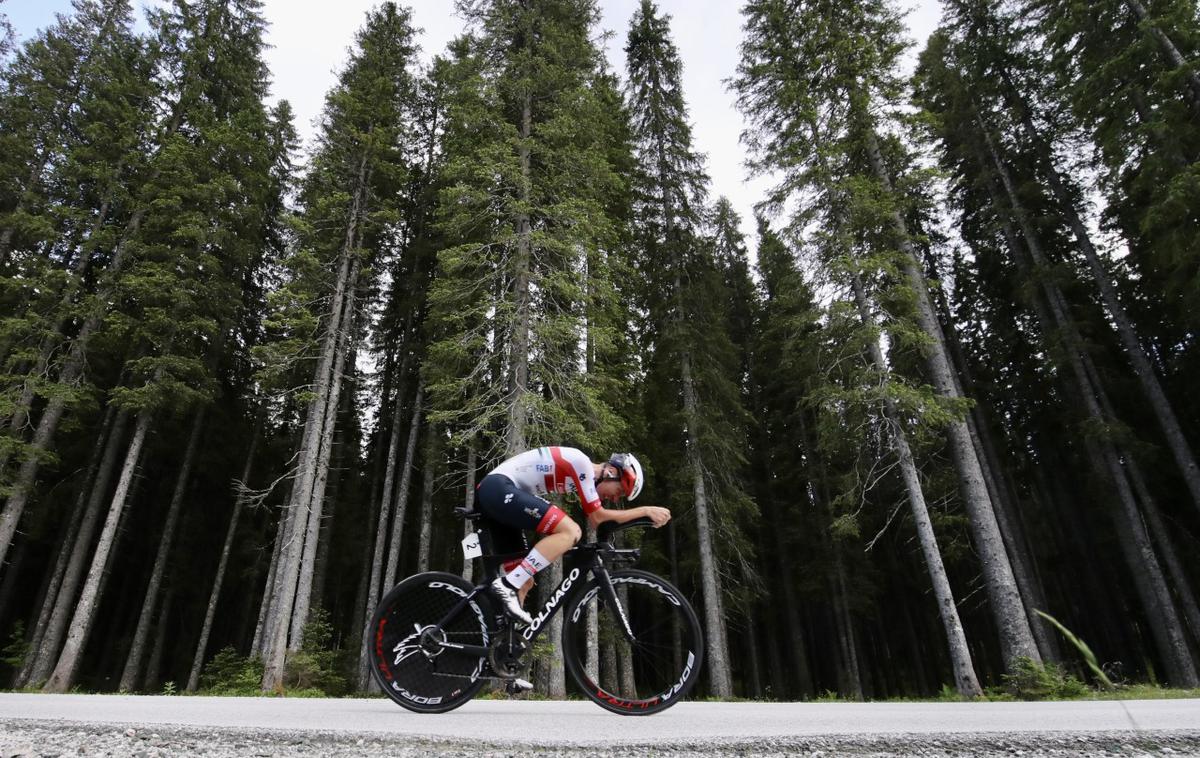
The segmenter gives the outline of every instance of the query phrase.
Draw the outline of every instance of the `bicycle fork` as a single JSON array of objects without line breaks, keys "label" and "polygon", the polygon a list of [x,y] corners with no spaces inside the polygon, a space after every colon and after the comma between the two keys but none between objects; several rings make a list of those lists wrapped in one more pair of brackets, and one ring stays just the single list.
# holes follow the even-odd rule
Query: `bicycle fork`
[{"label": "bicycle fork", "polygon": [[602,565],[595,567],[593,571],[603,594],[603,600],[614,608],[621,623],[621,630],[627,641],[631,643],[636,642],[636,636],[631,629],[627,615],[606,568]]}]

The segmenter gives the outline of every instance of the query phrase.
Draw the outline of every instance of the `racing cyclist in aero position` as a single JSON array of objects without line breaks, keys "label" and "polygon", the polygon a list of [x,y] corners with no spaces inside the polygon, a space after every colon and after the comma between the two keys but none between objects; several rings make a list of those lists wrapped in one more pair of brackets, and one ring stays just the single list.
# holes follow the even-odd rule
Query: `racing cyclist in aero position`
[{"label": "racing cyclist in aero position", "polygon": [[644,485],[643,471],[637,459],[630,453],[616,453],[605,463],[594,463],[580,450],[569,447],[541,447],[509,458],[490,472],[478,485],[477,504],[482,513],[504,528],[492,529],[497,552],[518,552],[528,547],[522,530],[534,530],[542,537],[524,558],[505,563],[505,573],[493,582],[492,589],[503,602],[509,615],[529,625],[533,619],[522,607],[526,595],[533,585],[533,575],[551,565],[580,540],[582,529],[559,508],[540,497],[548,493],[575,492],[592,527],[608,521],[623,523],[641,517],[649,518],[657,529],[672,518],[669,509],[653,506],[614,510],[603,507],[602,501],[616,502],[621,496],[633,501]]}]

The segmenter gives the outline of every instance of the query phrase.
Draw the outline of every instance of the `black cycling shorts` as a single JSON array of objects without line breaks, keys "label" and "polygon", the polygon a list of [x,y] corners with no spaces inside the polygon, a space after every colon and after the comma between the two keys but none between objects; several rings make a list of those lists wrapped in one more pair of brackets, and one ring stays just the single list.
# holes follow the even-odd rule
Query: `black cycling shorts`
[{"label": "black cycling shorts", "polygon": [[565,517],[565,513],[556,506],[541,498],[518,488],[508,477],[500,474],[487,475],[480,483],[476,493],[476,506],[492,523],[493,550],[498,553],[516,552],[529,549],[523,531],[532,530],[544,535],[552,533]]}]

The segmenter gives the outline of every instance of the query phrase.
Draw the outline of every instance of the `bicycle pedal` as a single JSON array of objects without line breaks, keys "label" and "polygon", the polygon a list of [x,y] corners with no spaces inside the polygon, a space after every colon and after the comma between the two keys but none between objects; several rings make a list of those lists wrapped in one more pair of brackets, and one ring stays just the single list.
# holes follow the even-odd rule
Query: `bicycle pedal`
[{"label": "bicycle pedal", "polygon": [[522,678],[516,678],[506,682],[505,690],[509,694],[518,694],[530,691],[534,688],[532,683]]}]

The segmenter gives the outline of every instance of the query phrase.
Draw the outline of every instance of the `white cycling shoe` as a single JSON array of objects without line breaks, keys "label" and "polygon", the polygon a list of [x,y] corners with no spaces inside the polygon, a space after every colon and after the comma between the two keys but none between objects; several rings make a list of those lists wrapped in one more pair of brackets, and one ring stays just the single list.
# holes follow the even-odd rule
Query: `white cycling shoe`
[{"label": "white cycling shoe", "polygon": [[532,616],[521,607],[517,591],[513,589],[504,581],[504,577],[499,577],[491,583],[491,588],[498,598],[502,601],[504,608],[508,615],[522,622],[527,626],[532,624]]},{"label": "white cycling shoe", "polygon": [[534,688],[532,683],[522,678],[518,678],[506,682],[505,690],[509,694],[520,694],[531,691]]}]

